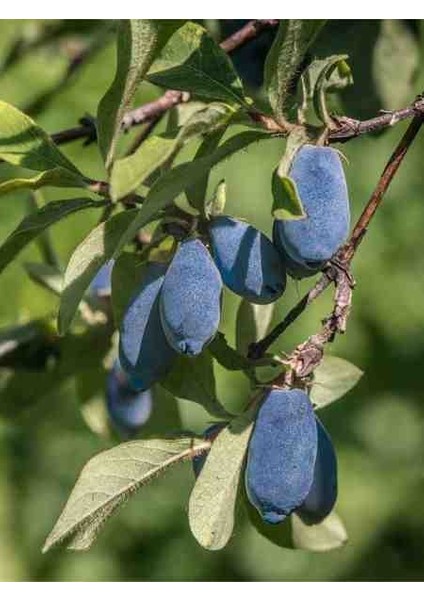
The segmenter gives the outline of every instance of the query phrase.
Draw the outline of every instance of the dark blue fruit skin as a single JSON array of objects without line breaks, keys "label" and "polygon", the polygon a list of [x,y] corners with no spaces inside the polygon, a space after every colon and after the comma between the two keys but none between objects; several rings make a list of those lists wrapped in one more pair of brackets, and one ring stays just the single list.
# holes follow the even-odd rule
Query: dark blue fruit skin
[{"label": "dark blue fruit skin", "polygon": [[[192,465],[195,477],[197,479],[203,467],[207,457],[208,451],[196,456],[192,460]],[[226,423],[215,423],[206,429],[203,434],[203,439],[214,439],[218,434],[226,425]]]},{"label": "dark blue fruit skin", "polygon": [[94,296],[95,295],[101,297],[106,296],[110,296],[111,292],[111,280],[112,270],[114,265],[114,261],[110,260],[100,269],[92,281],[89,287],[89,293]]},{"label": "dark blue fruit skin", "polygon": [[287,253],[281,243],[281,238],[279,234],[279,221],[275,219],[273,226],[273,239],[274,245],[277,249],[285,263],[287,273],[294,279],[302,279],[316,274],[324,265],[324,263],[317,264],[314,268],[310,266],[302,265],[294,261]]},{"label": "dark blue fruit skin", "polygon": [[288,390],[273,389],[268,394],[259,410],[253,432],[249,443],[247,463],[245,474],[245,482],[247,495],[252,505],[256,507],[265,522],[272,524],[276,524],[282,521],[303,503],[312,485],[317,448],[317,430],[314,412],[307,394],[299,389]]},{"label": "dark blue fruit skin", "polygon": [[208,251],[201,241],[197,239],[190,239],[182,242],[171,263],[165,277],[160,297],[160,312],[162,325],[169,344],[178,352],[190,356],[194,356],[200,354],[205,346],[212,340],[218,328],[220,319],[220,304],[222,289],[222,279]]},{"label": "dark blue fruit skin", "polygon": [[120,362],[129,379],[132,386],[140,391],[146,390],[166,375],[172,366],[176,354],[167,341],[161,323],[159,311],[159,298],[167,267],[164,263],[150,262],[145,269],[140,287],[132,298],[127,308],[120,327],[119,356]]},{"label": "dark blue fruit skin", "polygon": [[120,434],[126,437],[130,437],[136,434],[144,423],[149,419],[152,409],[152,396],[150,390],[140,392],[133,389],[129,384],[128,378],[120,367],[117,361],[108,375],[107,381],[106,398],[107,407],[110,419]]},{"label": "dark blue fruit skin", "polygon": [[284,264],[281,257],[270,240],[260,231],[248,224],[227,216],[219,216],[212,219],[209,225],[209,229],[212,251],[214,259],[225,285],[235,293],[253,303],[262,304],[272,303],[283,294],[286,284],[286,273]]},{"label": "dark blue fruit skin", "polygon": [[296,511],[300,518],[308,525],[316,524],[322,521],[332,510],[335,504],[337,497],[337,461],[335,451],[331,440],[327,432],[321,422],[316,418],[318,441],[317,457],[315,462],[313,483],[307,496],[300,508]]},{"label": "dark blue fruit skin", "polygon": [[278,248],[282,246],[289,257],[301,267],[315,271],[320,269],[336,252],[345,241],[348,235],[350,223],[350,214],[348,192],[343,168],[339,154],[332,148],[307,144],[301,147],[295,156],[288,175],[295,181],[302,204],[307,215],[304,219],[290,221],[286,220],[277,220],[274,229],[274,242]]}]

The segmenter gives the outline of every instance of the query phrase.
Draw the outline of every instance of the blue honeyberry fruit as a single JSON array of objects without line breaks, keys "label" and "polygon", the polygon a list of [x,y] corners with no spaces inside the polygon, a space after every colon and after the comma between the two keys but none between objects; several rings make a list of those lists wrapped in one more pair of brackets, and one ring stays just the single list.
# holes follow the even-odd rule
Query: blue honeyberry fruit
[{"label": "blue honeyberry fruit", "polygon": [[317,448],[317,428],[312,405],[306,393],[298,389],[286,390],[272,388],[260,407],[249,444],[245,480],[246,491],[250,502],[260,513],[264,521],[270,524],[276,524],[282,521],[303,503],[312,485]]},{"label": "blue honeyberry fruit", "polygon": [[335,504],[337,497],[337,461],[335,451],[331,440],[327,432],[322,424],[316,416],[318,440],[317,456],[315,462],[313,482],[308,494],[299,509],[296,511],[299,516],[306,524],[311,525],[321,522],[332,510]]},{"label": "blue honeyberry fruit", "polygon": [[[208,451],[196,456],[192,459],[192,465],[195,477],[197,479],[203,467],[207,457]],[[203,434],[203,438],[206,439],[213,440],[218,434],[226,425],[226,423],[214,423],[205,430]]]},{"label": "blue honeyberry fruit", "polygon": [[111,295],[111,279],[112,271],[114,264],[114,260],[110,260],[102,266],[90,284],[89,289],[89,294],[93,296],[103,297]]},{"label": "blue honeyberry fruit", "polygon": [[160,293],[164,280],[167,267],[164,263],[152,262],[147,264],[140,286],[130,301],[120,327],[119,352],[120,363],[127,374],[131,385],[140,391],[146,390],[166,375],[172,366],[173,362],[177,355],[168,343],[163,330],[160,317],[159,304]]},{"label": "blue honeyberry fruit", "polygon": [[314,275],[322,268],[321,264],[313,268],[296,262],[290,257],[281,243],[281,236],[279,235],[280,221],[275,220],[273,226],[273,239],[274,245],[280,254],[285,264],[287,273],[294,279],[302,279]]},{"label": "blue honeyberry fruit", "polygon": [[[295,220],[277,220],[274,226],[273,237],[277,248],[283,248],[294,264],[299,266],[298,277],[305,276],[309,269],[312,274],[320,269],[336,252],[345,241],[349,232],[350,216],[348,193],[344,172],[339,153],[332,148],[307,144],[298,149],[288,174],[296,184],[300,198],[307,216],[303,219]],[[287,269],[296,274],[296,268],[292,267]]]},{"label": "blue honeyberry fruit", "polygon": [[286,285],[286,270],[281,256],[268,238],[253,226],[228,216],[219,216],[212,219],[209,225],[212,252],[217,266],[225,285],[235,293],[253,303],[266,304],[276,301],[283,293]]},{"label": "blue honeyberry fruit", "polygon": [[222,289],[222,282],[221,277],[208,251],[202,242],[197,239],[190,239],[182,242],[173,259],[166,274],[160,297],[160,311],[163,328],[169,343],[178,353],[193,356],[200,354],[205,346],[212,340],[218,328],[220,319],[220,305]]},{"label": "blue honeyberry fruit", "polygon": [[119,433],[126,437],[130,437],[136,434],[142,426],[150,417],[152,410],[152,395],[150,389],[142,392],[136,391],[130,386],[128,378],[125,373],[121,368],[117,360],[107,377],[106,402],[109,416],[113,424]]}]

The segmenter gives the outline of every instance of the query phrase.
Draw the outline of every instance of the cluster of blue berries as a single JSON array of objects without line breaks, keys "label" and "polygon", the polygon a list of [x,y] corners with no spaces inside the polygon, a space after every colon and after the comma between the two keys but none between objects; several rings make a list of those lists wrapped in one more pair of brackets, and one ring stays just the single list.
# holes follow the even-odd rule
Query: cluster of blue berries
[{"label": "cluster of blue berries", "polygon": [[149,263],[139,288],[131,300],[121,325],[119,357],[132,385],[139,390],[145,390],[158,381],[169,371],[177,354],[197,357],[215,336],[219,325],[222,289],[224,284],[235,293],[253,303],[262,304],[272,303],[282,295],[286,286],[286,270],[294,277],[303,277],[317,272],[334,254],[346,238],[349,226],[349,208],[346,184],[339,154],[333,149],[321,146],[303,145],[296,155],[289,173],[296,185],[306,213],[306,218],[296,221],[275,220],[272,242],[262,233],[249,224],[228,216],[213,217],[206,226],[210,252],[200,238],[189,238],[182,241],[170,264],[154,262]]},{"label": "cluster of blue berries", "polygon": [[119,353],[120,361],[134,387],[141,390],[149,388],[169,371],[177,355],[198,356],[215,336],[220,322],[221,298],[224,284],[234,292],[253,302],[268,303],[275,301],[285,290],[286,275],[283,260],[269,239],[250,225],[227,216],[220,216],[210,220],[208,230],[212,255],[200,238],[190,238],[182,241],[170,264],[152,262],[148,264],[140,287],[130,301],[121,325]]},{"label": "cluster of blue berries", "polygon": [[[249,444],[245,476],[245,487],[248,500],[258,511],[264,521],[272,526],[279,523],[295,512],[306,525],[318,524],[333,510],[337,496],[337,459],[332,442],[324,427],[315,414],[308,395],[303,390],[271,388],[265,396],[259,409]],[[273,265],[260,294],[261,301],[273,301],[284,291],[285,275],[278,278],[282,263],[289,274],[295,278],[307,277],[319,271],[345,241],[349,231],[350,217],[347,187],[339,154],[331,148],[305,145],[296,154],[289,173],[296,186],[307,218],[296,221],[275,221],[273,231],[273,247],[265,237],[264,247],[269,255],[267,265]],[[221,253],[214,248],[220,270],[226,284],[238,294],[250,271],[228,277],[229,269],[225,270],[227,247],[232,249],[233,238],[223,234],[220,239]],[[210,439],[216,437],[223,425],[216,424],[206,430],[203,437]],[[206,459],[205,454],[194,459],[193,467],[197,478]],[[276,248],[281,262],[272,262]],[[259,302],[250,297],[250,301]]]},{"label": "cluster of blue berries", "polygon": [[[273,241],[249,224],[229,216],[221,215],[210,218],[201,236],[183,238],[170,262],[147,262],[140,285],[129,302],[120,327],[119,346],[119,361],[110,372],[107,384],[107,398],[109,413],[117,428],[129,432],[137,430],[147,419],[151,409],[150,388],[170,371],[178,355],[198,356],[215,336],[219,326],[223,285],[250,302],[258,304],[272,303],[282,295],[286,286],[286,273],[295,278],[303,278],[317,273],[342,245],[348,234],[350,217],[347,187],[339,153],[331,148],[307,144],[298,149],[288,174],[295,184],[306,216],[299,220],[275,220],[273,230]],[[315,414],[307,394],[299,389],[270,388],[259,410],[249,445],[245,481],[248,499],[267,523],[278,524],[294,511],[306,524],[315,524],[324,519],[333,508],[337,494],[337,461],[330,438]],[[193,460],[196,475],[200,474],[206,455]],[[205,437],[215,438],[223,423],[206,430]],[[98,288],[108,288],[98,273]]]}]

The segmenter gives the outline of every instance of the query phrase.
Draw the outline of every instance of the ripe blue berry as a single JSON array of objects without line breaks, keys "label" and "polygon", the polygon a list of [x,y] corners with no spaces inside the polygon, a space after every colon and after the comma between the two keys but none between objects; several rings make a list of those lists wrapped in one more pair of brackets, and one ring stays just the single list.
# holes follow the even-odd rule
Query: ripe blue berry
[{"label": "ripe blue berry", "polygon": [[305,523],[309,525],[320,523],[330,513],[334,506],[337,498],[337,461],[335,451],[329,435],[320,421],[316,418],[318,441],[317,457],[315,462],[313,482],[308,494],[300,508],[296,512]]},{"label": "ripe blue berry", "polygon": [[114,265],[114,261],[110,260],[100,269],[92,281],[89,287],[89,293],[94,296],[95,295],[100,297],[109,296],[111,295],[111,280],[112,270]]},{"label": "ripe blue berry", "polygon": [[275,222],[273,234],[275,245],[287,255],[294,264],[287,269],[290,273],[299,278],[318,271],[336,252],[347,238],[350,222],[350,214],[348,192],[342,164],[338,152],[329,147],[317,146],[307,144],[301,147],[295,156],[289,174],[296,184],[300,198],[307,216],[299,220],[279,220]]},{"label": "ripe blue berry", "polygon": [[201,241],[197,239],[190,239],[182,242],[171,263],[165,277],[160,297],[160,310],[161,320],[165,334],[169,343],[177,352],[191,356],[200,354],[205,346],[212,340],[219,326],[220,314],[220,304],[222,289],[222,281],[219,273],[208,251]]},{"label": "ripe blue berry", "polygon": [[317,448],[317,428],[313,408],[306,393],[297,389],[288,390],[272,389],[268,394],[259,410],[254,428],[249,444],[245,479],[246,491],[250,501],[260,513],[264,521],[273,524],[281,522],[304,502],[312,485]]},{"label": "ripe blue berry", "polygon": [[281,296],[285,289],[286,281],[285,267],[281,257],[270,240],[263,233],[246,223],[227,216],[219,216],[212,219],[209,226],[211,245],[214,259],[225,285],[235,293],[245,298],[252,303],[265,304],[273,302]]},{"label": "ripe blue berry", "polygon": [[176,354],[167,341],[161,323],[159,311],[159,297],[167,267],[164,263],[152,262],[147,265],[139,288],[132,298],[127,308],[120,328],[119,357],[122,367],[128,375],[131,385],[138,390],[146,390],[165,375],[171,367]]},{"label": "ripe blue berry", "polygon": [[108,375],[107,382],[106,398],[108,411],[111,420],[118,432],[127,437],[133,436],[149,418],[152,410],[152,395],[150,390],[140,392],[133,389],[130,385],[127,377],[117,361]]}]

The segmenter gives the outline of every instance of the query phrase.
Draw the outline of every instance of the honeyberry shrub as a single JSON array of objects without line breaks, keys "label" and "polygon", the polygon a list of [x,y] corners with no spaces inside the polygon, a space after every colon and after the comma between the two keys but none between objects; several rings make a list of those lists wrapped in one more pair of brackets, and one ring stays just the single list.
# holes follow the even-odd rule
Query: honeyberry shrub
[{"label": "honeyberry shrub", "polygon": [[[36,578],[253,579],[370,577],[386,570],[407,577],[420,572],[420,553],[413,553],[422,517],[417,457],[422,449],[422,418],[419,405],[421,311],[419,278],[422,174],[419,150],[408,154],[386,208],[379,213],[353,266],[357,283],[346,341],[319,338],[326,353],[302,354],[300,345],[319,329],[319,321],[331,312],[332,304],[316,303],[270,347],[250,345],[265,338],[324,272],[349,275],[350,266],[335,260],[399,137],[400,125],[374,139],[362,137],[340,147],[334,143],[346,124],[335,116],[374,117],[380,109],[410,108],[423,82],[418,63],[421,23],[284,21],[255,24],[253,37],[241,48],[217,43],[245,24],[137,20],[129,22],[35,22],[8,26],[3,37],[0,137],[3,239],[0,254],[3,281],[0,409],[3,418],[2,533],[10,550],[4,578]],[[140,127],[127,116],[132,107],[154,100],[168,90],[169,110]],[[46,550],[62,541],[72,549],[90,548],[102,526],[116,512],[90,553],[80,558],[59,551],[42,557],[37,551],[68,493],[69,498],[45,544]],[[282,549],[313,551],[340,549],[327,558]],[[76,131],[47,135],[70,126],[91,109]],[[41,73],[28,90],[28,68]],[[363,382],[350,392],[363,373],[348,358],[367,370]],[[310,358],[309,371],[293,358]],[[216,550],[228,546],[222,553],[206,554],[199,547]],[[344,516],[355,543],[348,545]],[[394,125],[399,113],[381,117]],[[73,136],[86,142],[62,146]],[[349,392],[349,402],[331,404]],[[189,527],[199,545],[187,540]]]}]

